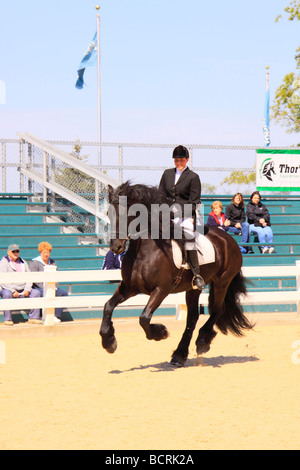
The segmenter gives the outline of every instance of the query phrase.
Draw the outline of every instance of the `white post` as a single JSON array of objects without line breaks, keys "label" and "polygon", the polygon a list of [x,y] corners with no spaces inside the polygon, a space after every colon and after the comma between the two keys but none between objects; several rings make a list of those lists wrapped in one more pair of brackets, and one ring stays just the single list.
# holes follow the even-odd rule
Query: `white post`
[{"label": "white post", "polygon": [[99,204],[100,193],[99,186],[99,182],[96,178],[95,181],[95,209],[96,213],[95,218],[95,231],[98,235],[100,232],[100,222],[98,214],[100,209]]},{"label": "white post", "polygon": [[177,304],[176,307],[176,320],[186,320],[187,318],[187,306],[184,304]]},{"label": "white post", "polygon": [[43,190],[43,202],[47,202],[47,188],[46,183],[48,182],[47,179],[47,172],[48,160],[48,156],[47,152],[44,151],[43,154],[43,183],[44,181]]},{"label": "white post", "polygon": [[2,144],[2,192],[6,192],[6,144],[4,141]]},{"label": "white post", "polygon": [[297,291],[299,295],[298,294],[297,307],[297,313],[300,318],[300,260],[297,260],[296,263],[296,279]]},{"label": "white post", "polygon": [[[54,318],[55,310],[54,306],[49,308],[44,308],[43,311],[43,317],[44,325],[47,326],[53,326],[54,324]],[[49,299],[54,298],[55,298],[55,292],[56,282],[48,282],[48,281],[44,283],[44,297]],[[57,266],[45,266],[44,271],[47,272],[52,272],[57,270]]]},{"label": "white post", "polygon": [[98,5],[95,7],[97,11],[97,54],[98,76],[98,128],[99,150],[99,168],[100,170],[102,164],[101,145],[101,66],[100,45],[100,13],[99,15],[100,6]]}]

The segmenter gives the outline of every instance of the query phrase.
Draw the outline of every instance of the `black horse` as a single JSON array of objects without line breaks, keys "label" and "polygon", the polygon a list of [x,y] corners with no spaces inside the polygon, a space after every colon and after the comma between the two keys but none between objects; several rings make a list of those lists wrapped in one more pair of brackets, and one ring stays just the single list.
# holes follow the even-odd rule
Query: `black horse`
[{"label": "black horse", "polygon": [[[159,341],[168,337],[168,331],[164,325],[150,323],[153,314],[167,296],[171,293],[186,291],[187,317],[186,327],[177,349],[172,354],[171,364],[183,366],[188,356],[188,350],[192,335],[199,317],[199,298],[201,291],[192,289],[192,274],[190,270],[181,270],[176,267],[173,261],[171,240],[162,238],[152,239],[150,233],[150,227],[138,237],[133,233],[127,233],[133,218],[130,214],[130,209],[137,203],[147,208],[149,214],[155,205],[164,203],[163,197],[156,187],[141,185],[131,185],[127,181],[115,190],[109,185],[109,198],[110,206],[114,213],[114,230],[111,234],[110,247],[116,254],[123,253],[128,238],[129,246],[122,262],[122,280],[113,295],[104,306],[103,317],[100,332],[103,347],[111,354],[118,348],[112,321],[112,314],[115,307],[131,297],[141,293],[150,295],[149,300],[141,314],[139,321],[146,334],[147,339]],[[215,251],[215,262],[207,264],[201,266],[201,274],[209,286],[209,319],[200,329],[196,342],[197,354],[203,354],[209,350],[211,342],[217,333],[214,329],[214,325],[224,334],[230,332],[238,336],[243,335],[243,330],[250,330],[252,326],[244,314],[239,301],[240,294],[246,294],[245,280],[241,272],[242,256],[238,245],[232,236],[219,229],[210,228],[205,236],[213,243]],[[122,196],[126,198],[127,206],[124,215],[124,206],[120,209],[120,201]],[[174,236],[171,231],[170,238]],[[123,222],[119,221],[123,216]]]}]

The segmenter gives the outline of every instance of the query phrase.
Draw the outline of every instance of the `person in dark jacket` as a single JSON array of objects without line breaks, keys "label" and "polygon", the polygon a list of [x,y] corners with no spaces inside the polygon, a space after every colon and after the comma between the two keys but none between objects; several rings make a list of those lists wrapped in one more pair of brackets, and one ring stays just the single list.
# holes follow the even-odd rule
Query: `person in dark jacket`
[{"label": "person in dark jacket", "polygon": [[273,242],[273,233],[271,228],[270,215],[269,211],[265,205],[261,203],[261,197],[259,191],[254,191],[250,197],[250,201],[247,206],[247,217],[249,224],[250,232],[257,234],[260,243],[262,243],[261,250],[262,253],[275,253],[274,247],[270,246]]},{"label": "person in dark jacket", "polygon": [[226,231],[228,231],[230,223],[230,221],[226,219],[225,215],[223,211],[223,206],[221,201],[214,201],[211,206],[212,210],[208,216],[207,225],[211,226],[215,226]]},{"label": "person in dark jacket", "polygon": [[[244,243],[249,243],[250,238],[249,225],[246,221],[245,209],[245,205],[244,200],[242,194],[238,192],[232,198],[231,204],[226,207],[226,219],[230,220],[230,225],[228,231],[237,234],[241,233],[241,246]],[[247,247],[240,246],[241,252],[244,253],[254,253],[251,247]]]},{"label": "person in dark jacket", "polygon": [[112,250],[109,250],[106,255],[105,258],[104,262],[102,266],[102,270],[106,270],[119,269],[121,268],[121,263],[123,258],[125,254],[125,252],[120,255],[115,254]]},{"label": "person in dark jacket", "polygon": [[[179,206],[180,210],[175,207],[175,214],[174,223],[181,226],[188,241],[184,242],[187,255],[187,260],[193,274],[193,279],[192,284],[193,288],[203,290],[206,286],[205,281],[200,275],[200,270],[198,260],[198,256],[195,243],[196,210],[201,198],[201,184],[199,176],[188,168],[187,164],[189,159],[189,153],[186,147],[179,145],[173,150],[173,156],[175,167],[164,171],[159,186],[160,191],[165,195],[170,206]],[[186,215],[188,208],[190,213]]]}]

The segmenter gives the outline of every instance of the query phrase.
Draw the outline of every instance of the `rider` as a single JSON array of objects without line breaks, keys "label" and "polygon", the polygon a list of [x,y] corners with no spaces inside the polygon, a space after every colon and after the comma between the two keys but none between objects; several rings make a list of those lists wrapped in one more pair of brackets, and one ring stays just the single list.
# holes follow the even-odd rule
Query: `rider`
[{"label": "rider", "polygon": [[[160,191],[165,194],[170,204],[179,204],[182,209],[182,218],[180,222],[186,237],[189,241],[185,241],[185,246],[188,263],[194,276],[192,282],[193,288],[202,290],[207,286],[200,275],[200,271],[197,252],[195,244],[196,205],[200,203],[201,191],[201,184],[199,176],[188,168],[187,164],[189,159],[189,153],[186,147],[179,145],[174,149],[173,154],[175,168],[165,170],[162,176],[159,186]],[[188,203],[192,209],[192,218],[184,218],[184,207]],[[176,216],[176,208],[175,213]]]}]

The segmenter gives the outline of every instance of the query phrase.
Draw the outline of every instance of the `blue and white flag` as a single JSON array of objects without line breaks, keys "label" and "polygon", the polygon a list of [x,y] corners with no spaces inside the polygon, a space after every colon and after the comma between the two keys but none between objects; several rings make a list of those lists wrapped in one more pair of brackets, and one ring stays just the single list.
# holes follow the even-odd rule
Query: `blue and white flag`
[{"label": "blue and white flag", "polygon": [[270,96],[269,87],[266,92],[265,103],[265,108],[264,113],[265,115],[263,121],[264,141],[265,146],[268,147],[270,144],[270,133],[269,114],[269,106]]},{"label": "blue and white flag", "polygon": [[83,58],[79,66],[77,71],[78,75],[78,78],[75,86],[76,86],[77,89],[82,89],[84,84],[84,82],[83,78],[86,67],[95,66],[97,63],[97,50],[98,52],[97,43],[97,32],[96,32],[93,39],[89,45],[88,49],[85,53]]}]

